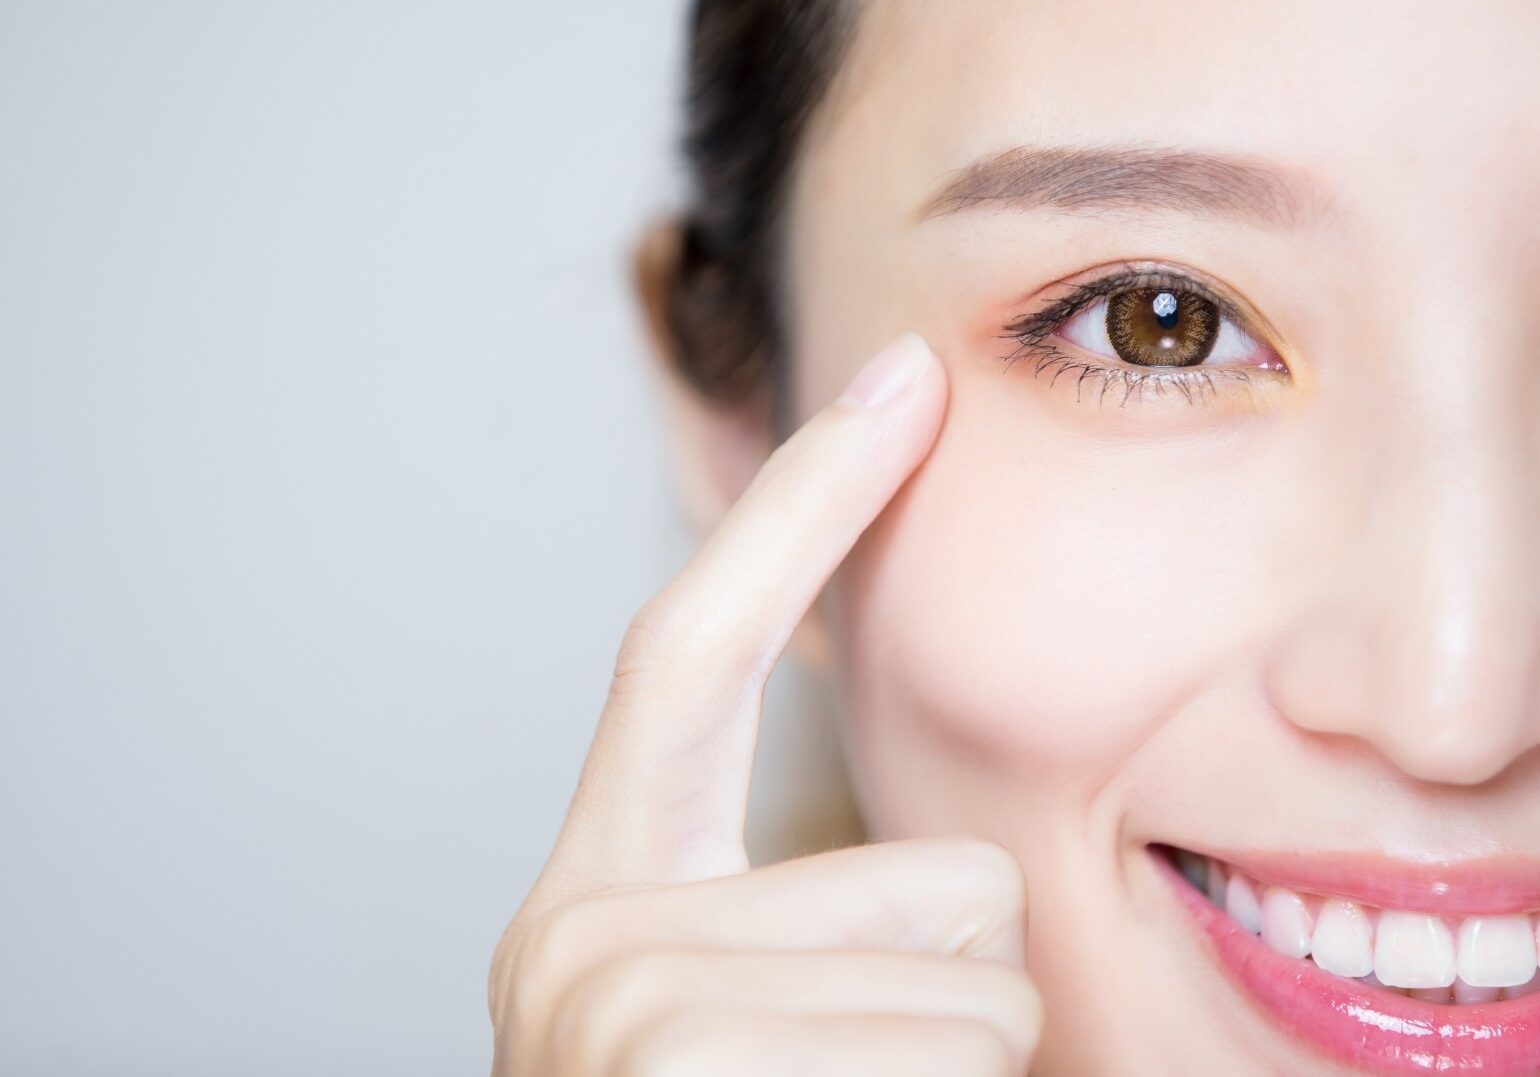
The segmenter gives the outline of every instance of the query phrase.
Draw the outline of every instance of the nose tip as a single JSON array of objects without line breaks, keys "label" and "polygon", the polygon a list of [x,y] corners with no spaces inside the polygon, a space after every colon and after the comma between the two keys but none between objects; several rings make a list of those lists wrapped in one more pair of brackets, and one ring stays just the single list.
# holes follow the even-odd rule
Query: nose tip
[{"label": "nose tip", "polygon": [[1454,722],[1447,722],[1431,730],[1423,730],[1407,738],[1407,742],[1392,750],[1391,760],[1408,775],[1426,782],[1446,785],[1473,786],[1484,784],[1495,779],[1534,745],[1534,741],[1516,737],[1482,738],[1470,736],[1466,727]]},{"label": "nose tip", "polygon": [[1390,702],[1383,719],[1394,723],[1402,715],[1402,730],[1384,736],[1405,771],[1424,780],[1459,785],[1481,784],[1494,778],[1540,741],[1535,694],[1536,630],[1519,612],[1494,605],[1478,614],[1473,604],[1456,612],[1454,602],[1440,608],[1441,616],[1430,620],[1422,648],[1407,645],[1401,652],[1401,668],[1387,680]]},{"label": "nose tip", "polygon": [[1540,703],[1535,655],[1540,651],[1540,627],[1488,609],[1483,616],[1458,615],[1446,604],[1414,615],[1404,604],[1387,610],[1377,623],[1365,624],[1340,610],[1322,616],[1274,649],[1268,669],[1268,694],[1287,720],[1308,731],[1353,737],[1364,742],[1408,776],[1430,783],[1470,786],[1493,780],[1540,742]]}]

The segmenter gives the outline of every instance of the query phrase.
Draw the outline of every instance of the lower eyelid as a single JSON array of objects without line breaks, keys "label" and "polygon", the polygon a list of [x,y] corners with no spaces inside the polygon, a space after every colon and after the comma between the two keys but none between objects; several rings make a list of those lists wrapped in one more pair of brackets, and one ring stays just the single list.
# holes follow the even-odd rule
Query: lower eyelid
[{"label": "lower eyelid", "polygon": [[[1092,314],[1091,327],[1098,325],[1093,309],[1079,312],[1046,337],[1034,339],[1016,335],[1017,347],[1004,358],[1007,369],[1020,361],[1036,381],[1044,383],[1050,390],[1069,390],[1076,402],[1127,408],[1135,404],[1180,406],[1183,411],[1194,405],[1235,404],[1254,411],[1259,402],[1252,392],[1279,385],[1278,379],[1293,380],[1275,353],[1229,319],[1234,328],[1224,342],[1226,347],[1252,356],[1253,362],[1203,362],[1184,367],[1143,367],[1096,355],[1096,350],[1074,340],[1074,335],[1062,332],[1074,319]],[[1105,334],[1105,318],[1103,314],[1100,333]]]},{"label": "lower eyelid", "polygon": [[1130,403],[1204,405],[1233,400],[1248,400],[1253,378],[1247,367],[1232,364],[1216,367],[1201,364],[1180,368],[1120,366],[1097,359],[1083,360],[1062,351],[1050,341],[1023,345],[1005,361],[1007,366],[1023,359],[1034,379],[1044,382],[1051,389],[1069,389],[1077,402],[1126,408]]}]

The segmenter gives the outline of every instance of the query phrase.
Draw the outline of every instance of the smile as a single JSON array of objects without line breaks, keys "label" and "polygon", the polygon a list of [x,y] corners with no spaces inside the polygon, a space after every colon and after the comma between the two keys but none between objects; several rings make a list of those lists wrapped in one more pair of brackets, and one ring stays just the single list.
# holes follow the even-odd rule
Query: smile
[{"label": "smile", "polygon": [[1461,870],[1364,859],[1222,858],[1155,845],[1155,861],[1208,941],[1222,968],[1272,1020],[1336,1060],[1374,1072],[1405,1073],[1446,1072],[1533,1073],[1540,1069],[1540,977],[1537,973],[1537,914],[1540,909],[1540,875],[1530,865],[1487,864]]}]

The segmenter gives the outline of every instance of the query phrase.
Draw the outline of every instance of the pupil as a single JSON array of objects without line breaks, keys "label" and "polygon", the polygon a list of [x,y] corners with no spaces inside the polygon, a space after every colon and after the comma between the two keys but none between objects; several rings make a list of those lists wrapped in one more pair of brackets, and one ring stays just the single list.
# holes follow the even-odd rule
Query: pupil
[{"label": "pupil", "polygon": [[1173,329],[1178,323],[1178,302],[1175,296],[1168,292],[1160,292],[1153,301],[1153,311],[1161,328],[1166,329]]}]

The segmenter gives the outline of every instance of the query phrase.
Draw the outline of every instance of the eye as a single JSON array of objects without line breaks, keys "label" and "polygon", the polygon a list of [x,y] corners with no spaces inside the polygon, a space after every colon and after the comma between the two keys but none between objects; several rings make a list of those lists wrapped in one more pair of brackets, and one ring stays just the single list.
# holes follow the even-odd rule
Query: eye
[{"label": "eye", "polygon": [[1134,288],[1097,300],[1065,321],[1057,330],[1057,335],[1098,357],[1141,367],[1188,367],[1203,364],[1243,364],[1269,369],[1283,369],[1270,348],[1260,344],[1215,302],[1196,292],[1176,287],[1155,286]]},{"label": "eye", "polygon": [[1101,404],[1109,389],[1120,389],[1119,405],[1135,400],[1183,400],[1191,404],[1218,401],[1236,393],[1250,405],[1254,389],[1280,390],[1293,380],[1291,371],[1270,343],[1271,335],[1253,330],[1259,322],[1215,285],[1153,263],[1123,263],[1122,267],[1090,282],[1074,285],[1061,297],[1007,325],[1004,338],[1016,341],[1016,349],[1004,359],[1007,366],[1026,357],[1036,377],[1046,377],[1051,387],[1063,378],[1073,385],[1077,401],[1085,398],[1083,387],[1092,385],[1091,399]]}]

